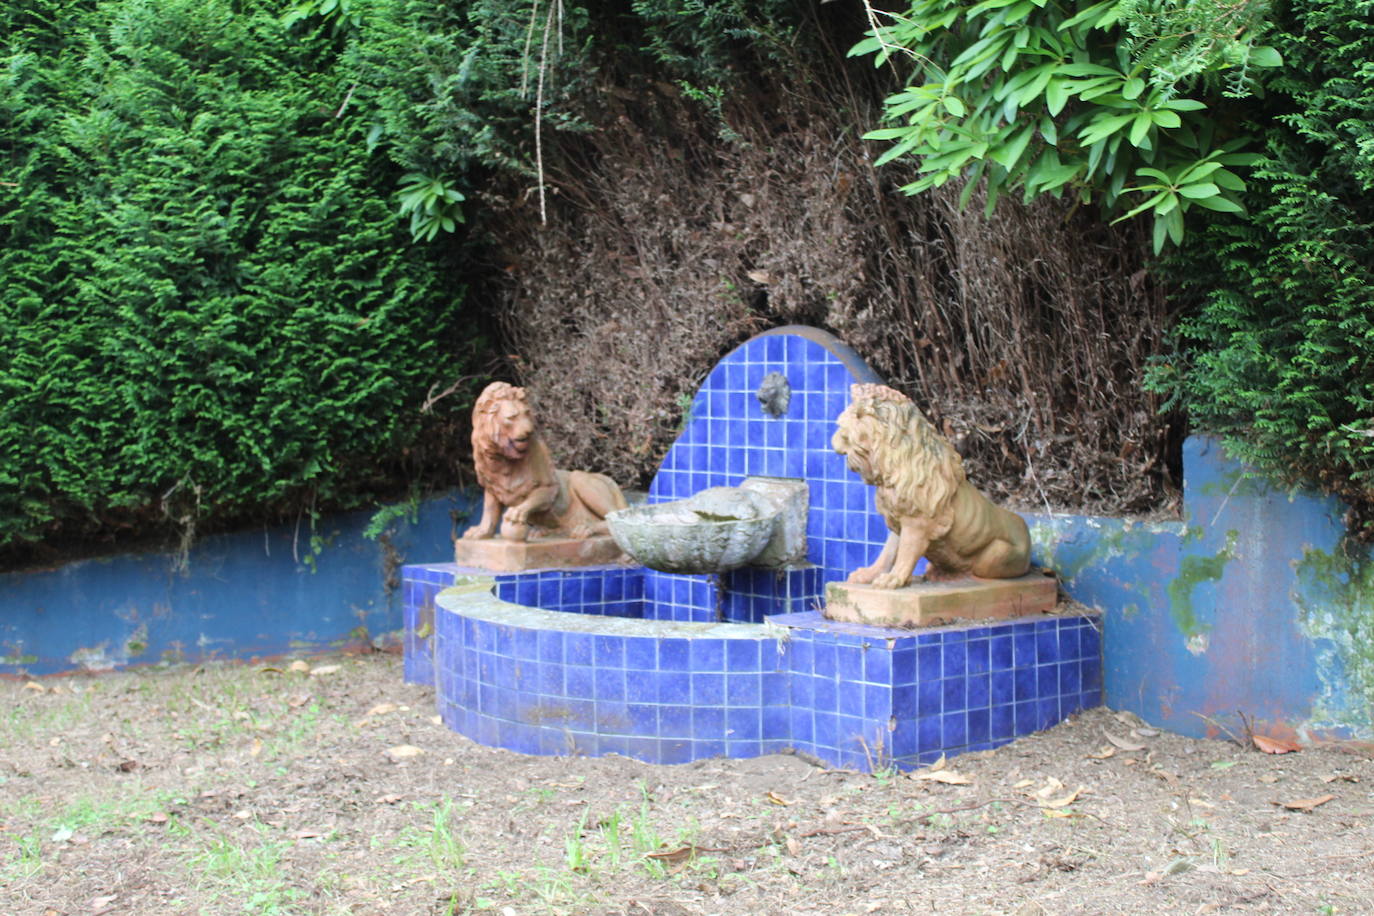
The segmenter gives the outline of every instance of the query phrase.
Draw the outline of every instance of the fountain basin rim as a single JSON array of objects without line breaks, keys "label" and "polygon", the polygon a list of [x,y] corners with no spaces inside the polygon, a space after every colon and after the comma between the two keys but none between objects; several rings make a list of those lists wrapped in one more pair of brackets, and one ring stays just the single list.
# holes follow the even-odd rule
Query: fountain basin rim
[{"label": "fountain basin rim", "polygon": [[492,594],[496,584],[495,576],[466,575],[463,581],[441,591],[434,598],[437,608],[472,619],[529,629],[646,638],[787,639],[788,628],[768,623],[678,621],[596,615],[550,610],[507,602]]}]

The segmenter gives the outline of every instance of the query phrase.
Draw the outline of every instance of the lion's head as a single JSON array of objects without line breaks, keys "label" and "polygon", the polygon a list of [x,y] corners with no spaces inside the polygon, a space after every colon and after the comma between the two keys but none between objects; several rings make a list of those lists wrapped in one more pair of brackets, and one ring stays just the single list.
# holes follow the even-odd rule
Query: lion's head
[{"label": "lion's head", "polygon": [[535,426],[531,410],[526,400],[526,390],[503,382],[493,382],[485,388],[474,406],[472,442],[475,455],[490,457],[501,456],[513,462],[525,458],[535,437]]},{"label": "lion's head", "polygon": [[965,477],[960,456],[924,417],[908,397],[886,386],[874,384],[856,384],[851,387],[851,402],[838,419],[831,446],[846,458],[849,468],[859,474],[865,482],[887,492],[893,505],[903,514],[929,516],[939,514],[954,496]]}]

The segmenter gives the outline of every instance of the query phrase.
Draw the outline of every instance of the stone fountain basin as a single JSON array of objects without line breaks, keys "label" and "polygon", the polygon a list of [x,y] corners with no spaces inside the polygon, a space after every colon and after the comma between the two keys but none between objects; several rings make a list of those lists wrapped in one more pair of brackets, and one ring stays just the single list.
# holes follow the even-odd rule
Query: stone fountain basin
[{"label": "stone fountain basin", "polygon": [[765,499],[752,491],[728,487],[706,489],[685,500],[648,506],[638,506],[612,512],[607,517],[610,532],[619,546],[637,562],[651,569],[672,573],[707,574],[724,572],[746,565],[763,551],[773,536],[778,510]]}]

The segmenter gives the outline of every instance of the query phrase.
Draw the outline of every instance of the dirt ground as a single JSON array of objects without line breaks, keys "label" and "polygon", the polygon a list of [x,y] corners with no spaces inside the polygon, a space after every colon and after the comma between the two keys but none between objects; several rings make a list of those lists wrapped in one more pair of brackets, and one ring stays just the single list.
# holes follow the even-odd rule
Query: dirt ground
[{"label": "dirt ground", "polygon": [[328,914],[581,913],[672,916],[699,914],[1374,912],[1374,760],[1328,748],[1273,755],[1223,740],[1193,740],[1155,732],[1128,715],[1099,709],[995,751],[952,758],[942,769],[876,776],[826,769],[793,755],[663,767],[621,758],[529,758],[476,745],[437,724],[431,690],[403,685],[398,657],[375,655],[267,665],[215,665],[0,684],[7,720],[0,741],[0,914]]}]

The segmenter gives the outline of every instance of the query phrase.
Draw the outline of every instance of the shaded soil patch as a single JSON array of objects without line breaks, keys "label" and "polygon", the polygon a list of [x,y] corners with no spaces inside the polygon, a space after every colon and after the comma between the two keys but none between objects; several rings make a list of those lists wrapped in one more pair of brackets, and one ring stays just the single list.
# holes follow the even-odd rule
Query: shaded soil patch
[{"label": "shaded soil patch", "polygon": [[377,655],[271,666],[209,666],[0,684],[7,718],[0,744],[0,912],[18,914],[565,913],[650,914],[871,913],[1368,912],[1374,899],[1374,760],[1326,748],[1279,755],[1156,733],[1127,714],[1096,710],[995,751],[958,757],[939,770],[874,776],[820,768],[792,754],[661,767],[622,758],[529,758],[476,745],[435,721],[431,690],[402,684],[399,658]]}]

